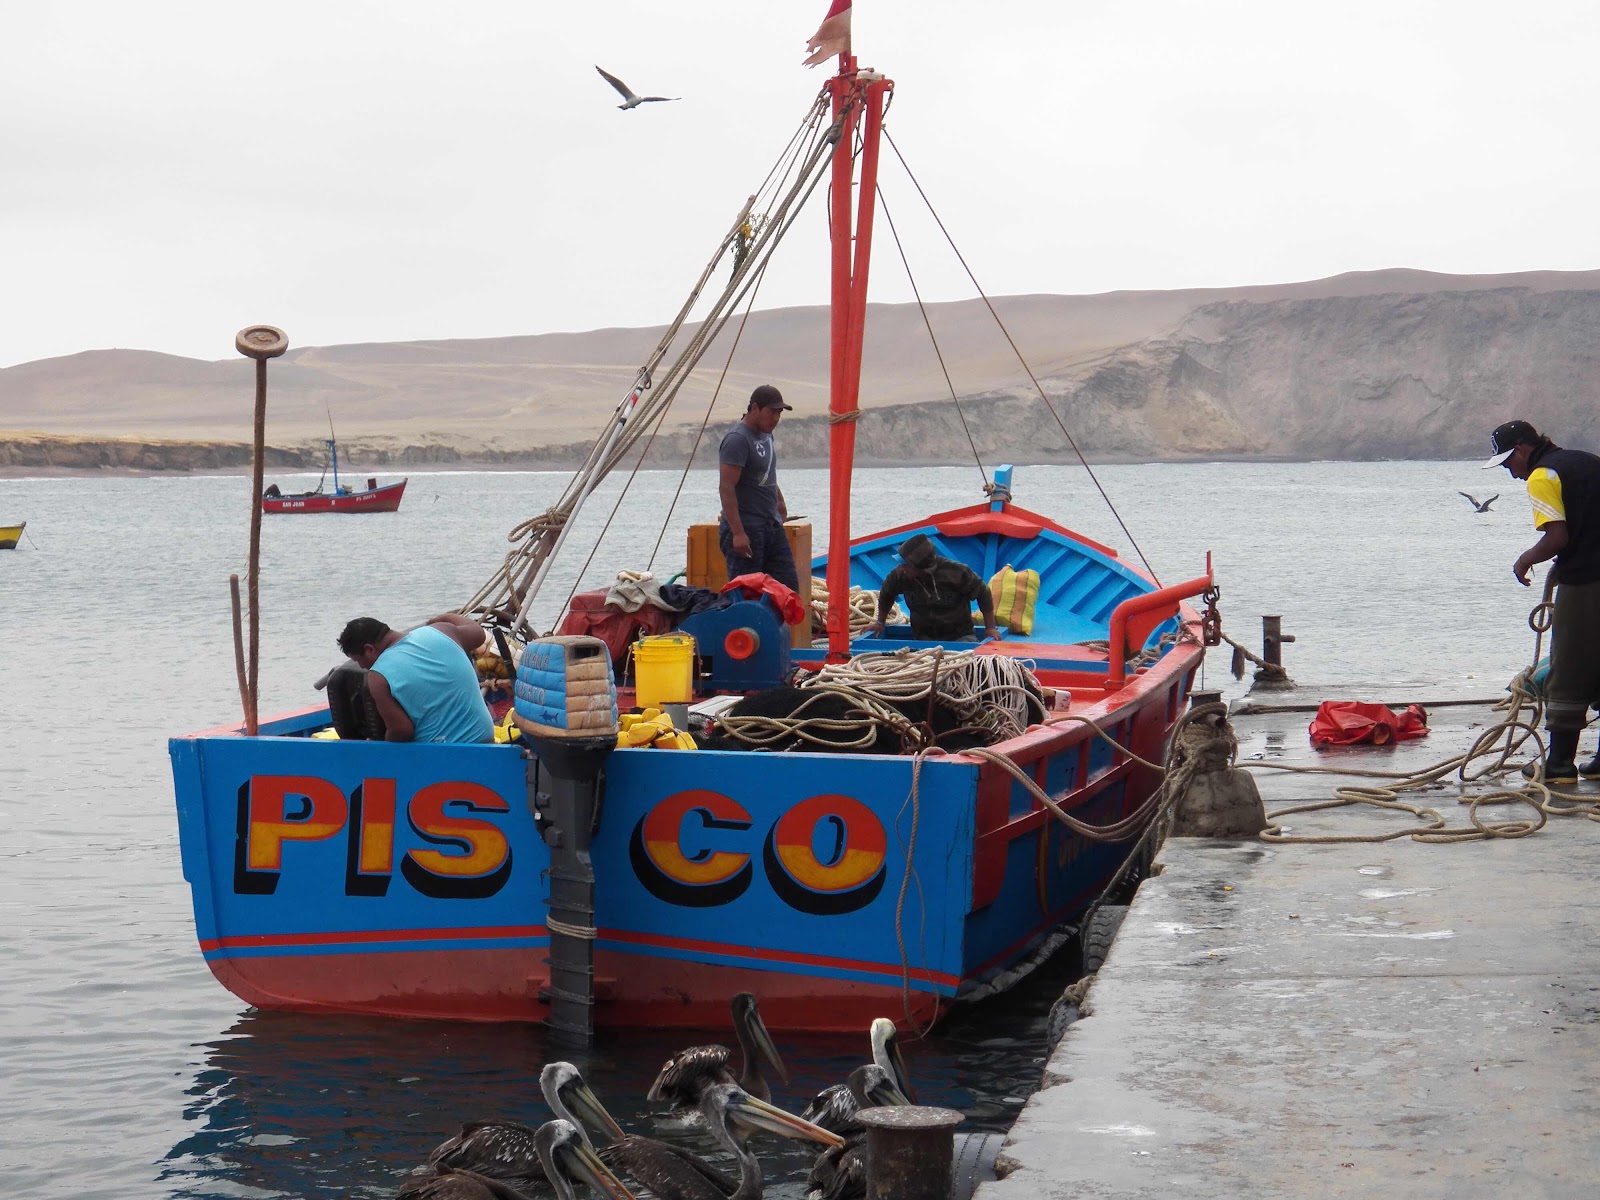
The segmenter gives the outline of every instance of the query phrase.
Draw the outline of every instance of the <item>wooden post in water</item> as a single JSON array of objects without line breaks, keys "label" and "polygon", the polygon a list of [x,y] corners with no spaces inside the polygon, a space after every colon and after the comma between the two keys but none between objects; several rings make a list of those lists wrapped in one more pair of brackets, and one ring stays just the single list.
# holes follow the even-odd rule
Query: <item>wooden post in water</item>
[{"label": "wooden post in water", "polygon": [[288,348],[287,336],[277,328],[263,325],[245,328],[236,335],[236,349],[243,355],[255,360],[255,395],[252,464],[251,521],[247,584],[249,600],[249,629],[248,682],[245,718],[246,736],[256,736],[259,726],[259,571],[264,463],[264,438],[266,399],[266,360],[283,354]]},{"label": "wooden post in water", "polygon": [[235,572],[229,575],[232,627],[236,672],[244,719],[247,728],[252,718],[249,683],[246,668],[243,640],[239,578]]}]

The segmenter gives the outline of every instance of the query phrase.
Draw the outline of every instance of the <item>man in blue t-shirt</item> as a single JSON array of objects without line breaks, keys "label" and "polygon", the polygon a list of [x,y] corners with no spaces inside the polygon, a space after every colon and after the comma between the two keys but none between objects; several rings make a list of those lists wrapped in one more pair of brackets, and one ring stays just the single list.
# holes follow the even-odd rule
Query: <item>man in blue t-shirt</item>
[{"label": "man in blue t-shirt", "polygon": [[719,522],[719,544],[725,558],[729,580],[752,572],[762,572],[798,591],[798,575],[783,523],[788,519],[787,506],[777,482],[776,451],[772,435],[784,411],[792,410],[776,387],[762,384],[753,391],[744,417],[721,440],[719,451],[721,518]]},{"label": "man in blue t-shirt", "polygon": [[483,644],[487,636],[480,625],[459,613],[445,613],[403,634],[370,616],[349,621],[337,640],[342,652],[365,671],[367,689],[386,728],[385,740],[448,743],[493,743],[495,726],[483,699],[471,653]]}]

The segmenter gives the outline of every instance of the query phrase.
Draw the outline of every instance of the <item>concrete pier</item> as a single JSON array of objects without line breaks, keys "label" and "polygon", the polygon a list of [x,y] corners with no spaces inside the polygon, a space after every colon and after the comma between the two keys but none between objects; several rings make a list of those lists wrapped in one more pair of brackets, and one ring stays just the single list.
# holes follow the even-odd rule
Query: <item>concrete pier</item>
[{"label": "concrete pier", "polygon": [[[1089,1014],[1068,1028],[1000,1156],[1005,1178],[981,1187],[977,1200],[1061,1200],[1112,1197],[1236,1200],[1248,1197],[1600,1197],[1600,824],[1580,816],[1556,818],[1530,838],[1444,845],[1401,840],[1373,844],[1301,845],[1173,840],[1163,848],[1156,875],[1144,883],[1088,996]],[[1433,708],[1431,736],[1402,746],[1317,752],[1309,747],[1306,712],[1233,717],[1243,761],[1256,757],[1299,764],[1410,770],[1462,753],[1497,714],[1486,706]],[[1359,806],[1287,818],[1295,833],[1386,833],[1409,817]],[[1331,796],[1332,777],[1257,771],[1268,810]],[[1464,790],[1452,782],[1406,797],[1465,825]],[[1510,805],[1492,811],[1504,819],[1530,812]],[[1422,697],[1373,695],[1391,706]],[[1600,783],[1567,789],[1600,798]]]}]

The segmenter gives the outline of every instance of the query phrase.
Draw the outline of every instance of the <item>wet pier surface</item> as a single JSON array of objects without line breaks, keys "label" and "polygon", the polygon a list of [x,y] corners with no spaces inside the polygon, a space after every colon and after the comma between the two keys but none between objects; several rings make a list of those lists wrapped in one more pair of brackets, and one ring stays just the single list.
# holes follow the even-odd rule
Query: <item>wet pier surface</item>
[{"label": "wet pier surface", "polygon": [[[1531,837],[1443,845],[1401,840],[1364,844],[1168,841],[1158,861],[1160,873],[1143,884],[1088,998],[1089,1014],[1068,1028],[1002,1151],[1009,1176],[980,1189],[979,1200],[1087,1197],[1435,1197],[1600,1195],[1600,823],[1579,816],[1556,818]],[[1498,715],[1485,705],[1432,708],[1430,737],[1396,747],[1314,752],[1307,741],[1308,712],[1234,715],[1241,759],[1410,771],[1463,752]],[[1412,819],[1359,805],[1283,819],[1295,834],[1382,833]],[[1255,771],[1268,811],[1331,796],[1332,777]],[[1466,825],[1465,788],[1452,782],[1408,797]],[[1496,820],[1532,815],[1510,805],[1484,814]],[[1600,800],[1600,781],[1564,789]],[[1424,697],[1374,696],[1390,705]]]}]

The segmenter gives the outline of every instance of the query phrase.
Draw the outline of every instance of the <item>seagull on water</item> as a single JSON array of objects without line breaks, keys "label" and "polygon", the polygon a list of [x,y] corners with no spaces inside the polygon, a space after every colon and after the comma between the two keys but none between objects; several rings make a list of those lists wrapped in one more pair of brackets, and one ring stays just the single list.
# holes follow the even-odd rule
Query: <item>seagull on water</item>
[{"label": "seagull on water", "polygon": [[630,110],[644,103],[672,101],[681,99],[680,97],[640,96],[634,93],[628,85],[618,78],[596,65],[597,72],[623,97],[625,102],[617,107],[624,111]]},{"label": "seagull on water", "polygon": [[1457,493],[1467,499],[1474,507],[1476,512],[1481,513],[1489,511],[1490,507],[1494,501],[1500,497],[1498,493],[1481,502],[1469,494],[1464,492]]}]

